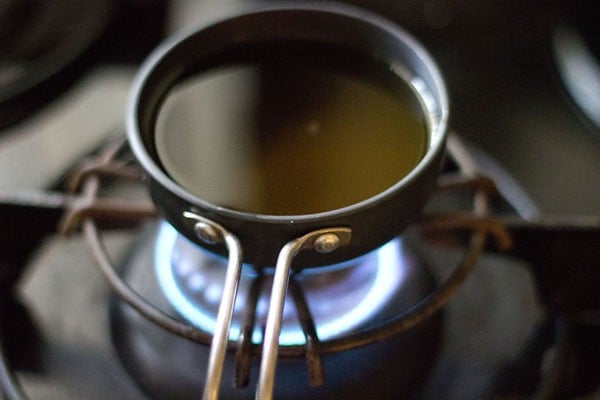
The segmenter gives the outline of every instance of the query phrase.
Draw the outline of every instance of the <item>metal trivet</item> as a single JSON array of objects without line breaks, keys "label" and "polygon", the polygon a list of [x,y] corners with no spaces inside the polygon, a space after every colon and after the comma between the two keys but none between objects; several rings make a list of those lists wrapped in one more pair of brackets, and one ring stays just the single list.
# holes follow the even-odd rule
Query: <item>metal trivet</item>
[{"label": "metal trivet", "polygon": [[[416,305],[385,324],[339,338],[322,341],[318,337],[313,319],[301,286],[290,280],[290,291],[298,312],[301,328],[306,340],[304,345],[281,345],[278,353],[284,357],[302,357],[306,358],[311,386],[321,386],[324,381],[321,354],[340,352],[383,341],[417,325],[440,310],[453,296],[474,268],[485,247],[488,236],[492,236],[500,249],[508,249],[512,243],[509,233],[500,221],[490,216],[489,197],[498,194],[493,181],[478,174],[474,161],[457,135],[450,134],[447,144],[447,153],[457,166],[459,171],[439,175],[437,192],[464,191],[472,194],[472,206],[470,210],[423,216],[415,225],[428,233],[442,233],[450,231],[463,231],[470,236],[462,258],[448,278],[435,290]],[[174,318],[159,310],[124,282],[116,271],[102,240],[100,226],[127,227],[157,216],[154,205],[149,201],[137,201],[99,197],[103,178],[119,178],[139,183],[144,179],[134,162],[124,142],[120,140],[108,145],[95,156],[79,165],[70,178],[70,187],[74,196],[63,199],[65,211],[59,230],[66,235],[80,226],[102,272],[117,295],[147,319],[166,330],[191,341],[208,345],[213,341],[213,335]],[[225,350],[235,351],[235,387],[242,387],[248,384],[251,356],[261,354],[261,345],[252,343],[251,339],[259,291],[255,290],[250,295],[244,311],[245,318],[238,341],[226,340]],[[19,387],[15,386],[11,399],[25,398]],[[2,370],[2,374],[11,372]]]},{"label": "metal trivet", "polygon": [[[437,231],[464,230],[470,232],[471,238],[462,259],[448,279],[436,290],[414,307],[386,324],[344,337],[321,342],[317,335],[315,325],[300,285],[291,283],[291,294],[297,308],[306,344],[280,346],[280,355],[288,357],[306,357],[311,386],[320,386],[323,382],[323,369],[320,354],[343,351],[381,341],[417,325],[443,307],[455,293],[474,267],[484,248],[487,236],[492,235],[497,241],[500,248],[508,248],[510,241],[508,233],[498,221],[488,216],[489,212],[488,197],[496,192],[492,181],[484,177],[478,176],[473,162],[457,135],[452,135],[447,142],[448,154],[458,166],[459,172],[441,175],[438,184],[438,190],[473,190],[473,206],[470,213],[464,212],[425,216],[418,224],[424,229]],[[74,204],[63,220],[61,230],[67,234],[81,222],[84,234],[97,260],[101,270],[119,296],[145,317],[168,331],[195,342],[210,344],[213,338],[211,334],[179,321],[157,309],[138,294],[119,277],[105,249],[96,222],[109,212],[111,218],[129,217],[147,218],[154,215],[151,205],[119,203],[112,209],[100,206],[103,200],[97,197],[101,176],[121,177],[138,180],[139,175],[131,164],[118,158],[122,150],[121,145],[114,145],[104,151],[93,161],[87,163],[75,172],[72,189],[80,187],[83,197],[81,203]],[[239,341],[228,341],[225,348],[236,351],[236,385],[241,387],[247,384],[251,355],[261,354],[261,346],[252,343],[251,339],[258,294],[254,294],[245,306],[245,319]]]}]

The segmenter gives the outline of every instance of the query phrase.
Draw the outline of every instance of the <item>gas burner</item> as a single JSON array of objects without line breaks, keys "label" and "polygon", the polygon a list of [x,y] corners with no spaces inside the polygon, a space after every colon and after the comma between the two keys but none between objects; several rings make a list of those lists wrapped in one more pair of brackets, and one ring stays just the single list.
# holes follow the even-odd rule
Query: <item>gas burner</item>
[{"label": "gas burner", "polygon": [[[371,398],[375,392],[378,398],[396,398],[417,388],[432,367],[439,345],[441,316],[431,317],[452,297],[474,266],[483,248],[485,237],[490,233],[504,246],[508,239],[502,225],[486,217],[487,193],[493,192],[493,184],[484,178],[460,176],[473,165],[459,160],[459,173],[446,174],[440,183],[442,190],[472,188],[476,194],[473,206],[481,216],[460,213],[426,217],[420,224],[431,231],[465,230],[473,232],[467,251],[455,270],[438,286],[432,279],[429,269],[414,254],[409,233],[356,260],[313,271],[300,271],[292,276],[286,317],[284,325],[286,333],[280,342],[281,382],[276,384],[275,394],[287,398],[323,398]],[[104,273],[119,296],[141,314],[136,313],[119,301],[114,301],[111,321],[114,341],[123,363],[144,391],[157,398],[171,398],[181,392],[191,397],[203,388],[202,372],[206,365],[210,349],[189,342],[211,343],[215,318],[215,302],[221,289],[223,260],[207,254],[162,223],[154,234],[155,240],[143,240],[142,250],[136,251],[121,271],[123,278],[119,277],[102,244],[98,229],[90,216],[112,214],[112,218],[152,215],[145,208],[127,207],[121,203],[107,214],[106,200],[94,199],[98,189],[97,173],[131,177],[136,174],[124,173],[128,166],[114,157],[122,153],[116,146],[100,155],[95,167],[86,169],[74,180],[83,184],[83,192],[89,200],[68,212],[64,227],[83,219],[83,229]],[[230,334],[228,348],[237,350],[226,358],[224,368],[235,376],[235,386],[221,388],[226,399],[250,397],[249,383],[256,383],[256,355],[260,353],[265,307],[260,287],[268,285],[268,269],[259,273],[246,265],[241,287],[237,326]],[[352,291],[353,302],[346,308],[333,307],[328,290]],[[461,142],[453,135],[448,144],[452,157],[467,154]],[[399,363],[412,365],[410,371],[398,372],[393,366]],[[156,274],[149,274],[148,265],[154,265]],[[321,312],[323,308],[336,308],[333,313]],[[358,312],[366,308],[370,310],[356,319]],[[172,363],[164,359],[165,353],[173,356]],[[202,295],[197,294],[199,286],[205,286]],[[307,376],[307,380],[298,380],[296,376]],[[350,375],[355,385],[348,384]],[[174,312],[179,318],[168,316]]]},{"label": "gas burner", "polygon": [[100,38],[107,28],[111,20],[110,1],[98,0],[82,3],[70,1],[20,1],[4,1],[0,7],[0,35],[3,45],[0,52],[0,127],[6,125],[27,115],[62,90],[73,80],[90,49]]},{"label": "gas burner", "polygon": [[[315,322],[318,337],[322,340],[327,340],[351,333],[381,314],[377,319],[384,321],[397,315],[400,310],[390,313],[388,309],[393,305],[403,304],[398,297],[405,289],[407,271],[415,268],[416,256],[411,254],[402,240],[398,238],[376,250],[357,259],[317,269],[305,269],[295,274],[294,279],[302,288]],[[206,332],[214,332],[218,309],[224,285],[227,260],[204,250],[191,242],[166,223],[161,223],[155,243],[155,271],[162,291],[173,308],[188,321]],[[266,324],[268,297],[266,289],[272,285],[272,271],[262,274],[247,264],[243,269],[237,296],[233,324],[230,331],[230,340],[237,340],[240,334],[243,308],[250,300],[254,280],[263,279],[262,290],[257,303],[256,312],[257,326],[252,335],[252,343],[259,344],[263,341],[261,327]],[[283,325],[279,340],[280,345],[302,345],[306,343],[292,300],[288,298],[284,310]]]},{"label": "gas burner", "polygon": [[[435,288],[434,278],[407,244],[416,240],[408,236],[397,239],[358,259],[316,270],[310,269],[298,272],[293,277],[284,312],[283,327],[279,342],[283,349],[303,348],[307,345],[301,319],[306,317],[300,307],[309,307],[319,340],[323,343],[336,339],[345,340],[353,335],[362,334],[385,324],[399,314],[416,305]],[[323,355],[324,381],[315,389],[303,356],[288,357],[278,368],[278,379],[275,390],[276,397],[290,399],[323,398],[378,398],[397,398],[413,392],[421,385],[434,364],[440,346],[442,314],[415,329],[381,343],[342,352]],[[157,227],[153,225],[142,238],[121,269],[125,282],[158,308],[175,314],[209,335],[213,334],[224,278],[226,260],[206,252],[179,234],[168,223],[162,222]],[[202,391],[204,383],[202,378],[209,358],[209,348],[183,340],[154,326],[115,298],[111,314],[113,340],[122,361],[136,381],[153,398],[192,398]],[[239,288],[230,339],[234,343],[242,341],[247,314],[255,309],[255,321],[250,344],[255,350],[260,348],[268,304],[268,293],[273,274],[267,270],[260,273],[245,265]],[[251,371],[246,378],[239,365],[238,355],[231,353],[225,363],[225,380],[220,393],[223,399],[251,397],[256,384],[258,361],[255,357],[246,367]],[[387,364],[399,362],[411,365],[410,371],[399,371]],[[154,264],[156,274],[148,274],[148,266]]]},{"label": "gas burner", "polygon": [[[3,0],[0,5],[0,39],[2,43],[0,50],[0,128],[16,122],[29,115],[53,99],[72,85],[89,65],[102,59],[115,58],[119,61],[132,61],[145,55],[161,38],[166,5],[160,0],[140,2],[97,0],[83,2],[59,0],[42,1],[38,0]],[[132,30],[130,22],[134,15],[139,23]],[[104,41],[118,42],[106,47]],[[106,54],[107,47],[115,54]]]},{"label": "gas burner", "polygon": [[[481,242],[472,238],[466,255],[448,253],[433,245],[432,239],[463,243],[462,235],[432,234],[467,227],[493,232],[500,227],[484,217],[474,218],[456,210],[466,194],[461,190],[449,214],[426,216],[419,225],[427,235],[421,238],[419,226],[412,227],[403,238],[388,245],[409,261],[395,283],[402,289],[381,303],[380,311],[358,323],[352,330],[319,342],[299,341],[281,347],[277,395],[293,398],[292,390],[300,398],[397,398],[404,393],[421,392],[417,398],[479,398],[490,391],[508,393],[502,388],[513,387],[512,393],[532,393],[535,388],[514,386],[522,377],[519,369],[509,366],[494,390],[493,375],[500,363],[513,359],[536,319],[526,268],[500,259],[484,257],[463,292],[451,303],[449,313],[431,315],[447,301],[466,278],[478,257]],[[72,182],[82,184],[82,195],[64,196],[15,197],[11,215],[18,219],[35,211],[39,221],[57,218],[58,211],[67,208],[66,221],[83,221],[84,233],[114,291],[107,321],[104,299],[109,297],[102,284],[77,265],[66,264],[60,256],[53,262],[42,259],[43,268],[34,268],[42,283],[29,289],[41,296],[36,307],[48,320],[52,345],[41,361],[50,373],[56,371],[68,391],[90,394],[87,381],[93,377],[82,378],[75,370],[91,356],[87,353],[77,357],[56,350],[56,338],[66,337],[71,343],[104,343],[96,350],[109,355],[105,362],[92,364],[106,382],[120,382],[101,386],[117,394],[126,392],[126,398],[139,398],[129,378],[151,398],[197,397],[203,381],[211,336],[210,328],[199,329],[162,289],[155,269],[164,257],[163,270],[171,271],[180,292],[193,299],[194,280],[192,270],[173,262],[176,254],[190,251],[197,257],[217,264],[223,260],[202,254],[163,222],[152,222],[141,232],[136,230],[127,235],[138,240],[127,258],[118,257],[122,279],[115,273],[100,237],[99,227],[131,227],[130,223],[154,217],[154,210],[145,202],[95,197],[101,177],[111,176],[139,180],[139,175],[129,164],[129,155],[110,145],[94,162],[86,162]],[[543,256],[549,234],[557,241],[553,248],[583,243],[592,250],[597,240],[597,222],[571,221],[571,225],[550,222],[541,226],[520,221],[505,220],[518,241],[514,253],[527,259]],[[222,393],[227,398],[252,397],[252,386],[256,382],[257,356],[260,352],[260,323],[250,325],[251,331],[244,322],[240,335],[231,334]],[[457,137],[450,137],[449,156],[462,158],[457,169],[442,174],[437,195],[443,197],[448,188],[472,188],[479,198],[493,188],[486,179],[464,179],[460,177],[474,165]],[[544,269],[537,271],[546,300],[552,302],[552,293],[562,289],[561,266],[566,262],[564,257],[554,260],[556,277]],[[292,307],[301,324],[311,320],[302,279],[292,279]],[[583,297],[574,307],[594,307],[581,285],[595,287],[593,275],[584,282],[573,282],[561,298]],[[324,271],[326,277],[353,276],[352,268],[368,270],[370,260],[381,259],[379,251],[353,265],[344,265]],[[50,274],[83,283],[74,302],[72,292],[46,286]],[[3,390],[13,390],[17,399],[25,398],[3,358]],[[561,332],[554,349],[564,355],[575,339]],[[546,348],[535,348],[542,353],[523,354],[517,366],[537,364]],[[576,262],[582,269],[576,276],[589,276],[590,259],[583,252]],[[108,249],[127,248],[132,241],[108,240]],[[74,331],[61,322],[65,316],[86,326]],[[560,375],[567,358],[562,356],[549,366]],[[91,304],[94,324],[89,325],[80,314],[91,310],[83,304]],[[64,249],[69,256],[81,251],[79,240]],[[166,245],[164,253],[155,249],[154,242],[165,243],[164,236],[175,246]],[[554,265],[543,257],[534,261],[536,266]],[[268,269],[256,282],[268,286]],[[112,342],[102,328],[98,333],[97,323],[111,329]],[[247,278],[260,277],[249,267],[244,268]],[[251,288],[247,295],[258,299],[260,291]],[[248,321],[246,313],[254,307],[245,308],[239,320]],[[533,384],[541,379],[537,375],[526,379]],[[552,347],[552,336],[543,343]],[[466,357],[475,366],[459,361]],[[465,382],[459,391],[455,381]],[[398,365],[410,365],[409,369],[398,369]],[[545,381],[542,390],[552,390]],[[448,264],[459,266],[453,273]],[[37,387],[26,384],[26,392]],[[182,290],[184,281],[192,284]],[[105,240],[114,234],[106,231]]]}]

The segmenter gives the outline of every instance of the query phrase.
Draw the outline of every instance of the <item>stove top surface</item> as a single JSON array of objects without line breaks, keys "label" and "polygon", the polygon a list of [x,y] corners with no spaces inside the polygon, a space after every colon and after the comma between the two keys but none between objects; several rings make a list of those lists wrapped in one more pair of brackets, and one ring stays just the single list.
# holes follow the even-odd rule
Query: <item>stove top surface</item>
[{"label": "stove top surface", "polygon": [[[418,398],[478,399],[495,394],[527,396],[534,392],[544,364],[539,358],[553,356],[546,351],[563,329],[552,308],[555,284],[565,272],[582,273],[562,254],[568,251],[583,252],[576,243],[598,243],[598,218],[600,214],[600,176],[597,172],[600,158],[600,134],[580,116],[562,86],[552,56],[551,41],[554,30],[562,21],[551,5],[536,12],[525,6],[517,20],[510,19],[515,6],[506,6],[494,12],[494,5],[483,2],[467,12],[452,2],[441,2],[455,11],[453,19],[440,18],[453,13],[442,12],[428,24],[422,10],[400,10],[379,1],[372,6],[401,22],[421,39],[439,63],[450,89],[453,113],[451,126],[485,155],[480,163],[491,177],[505,183],[507,174],[529,195],[517,212],[531,220],[551,214],[591,215],[591,239],[545,241],[544,233],[523,236],[531,254],[534,244],[537,257],[523,257],[522,245],[510,254],[486,253],[470,277],[444,311],[440,354]],[[25,320],[2,321],[2,326],[24,327],[30,333],[11,343],[21,356],[13,355],[20,380],[31,399],[108,398],[146,398],[121,363],[109,332],[111,292],[79,234],[67,239],[53,235],[39,243],[34,219],[26,223],[12,222],[11,215],[36,215],[15,210],[13,202],[25,192],[40,192],[54,187],[74,164],[108,138],[121,135],[126,98],[136,66],[111,63],[88,69],[72,88],[28,118],[3,129],[0,135],[0,220],[7,219],[15,232],[1,232],[5,243],[17,242],[14,237],[30,239],[32,246],[0,248],[0,267],[28,260],[17,268],[25,270],[16,289],[35,329],[31,330],[24,313],[15,312]],[[455,265],[461,254],[458,249],[427,241],[420,252],[437,281],[448,275],[447,265]],[[197,2],[175,1],[170,5],[169,16],[172,31],[191,25],[217,7],[209,1]],[[120,231],[107,234],[108,248],[117,263],[126,259],[139,240],[139,231]],[[592,293],[582,301],[589,305],[578,318],[586,319],[586,326],[597,327],[598,296]],[[573,392],[579,396],[592,396],[599,378],[590,372],[583,381],[592,386]],[[546,269],[545,253],[561,252],[556,263]],[[506,197],[514,195],[512,185],[497,184]],[[400,16],[404,11],[415,12],[413,20]],[[588,353],[599,354],[597,340]],[[573,243],[549,248],[544,243]],[[515,29],[492,29],[506,26],[512,20]],[[597,274],[591,273],[588,282],[597,282]],[[550,291],[540,293],[540,283]],[[25,196],[35,202],[35,194]]]}]

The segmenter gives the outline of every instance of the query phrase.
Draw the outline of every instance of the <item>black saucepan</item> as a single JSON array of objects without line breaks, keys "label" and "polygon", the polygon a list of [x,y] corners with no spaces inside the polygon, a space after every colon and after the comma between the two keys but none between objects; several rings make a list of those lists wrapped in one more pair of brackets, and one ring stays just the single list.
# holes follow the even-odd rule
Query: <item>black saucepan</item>
[{"label": "black saucepan", "polygon": [[[285,244],[314,230],[333,227],[347,227],[351,229],[351,237],[348,244],[328,254],[302,252],[295,261],[295,267],[317,266],[348,260],[375,248],[392,239],[417,218],[435,184],[445,144],[448,114],[448,102],[446,90],[438,69],[426,51],[409,34],[383,18],[357,8],[321,2],[307,3],[293,2],[244,6],[207,22],[193,32],[179,35],[168,40],[147,59],[136,78],[127,112],[127,129],[129,142],[135,156],[148,175],[151,195],[162,214],[183,235],[214,252],[225,254],[227,250],[220,244],[212,245],[198,238],[194,220],[183,215],[191,212],[218,223],[238,238],[243,248],[243,261],[259,267],[275,265],[278,254]],[[350,49],[398,71],[398,79],[403,79],[421,93],[421,102],[427,118],[427,147],[424,155],[411,172],[387,189],[365,200],[338,209],[302,215],[265,215],[240,211],[210,202],[191,193],[171,178],[160,162],[155,143],[155,128],[158,113],[170,89],[194,72],[200,66],[209,66],[229,49],[242,46],[257,48],[272,43],[294,43],[298,42]]]}]

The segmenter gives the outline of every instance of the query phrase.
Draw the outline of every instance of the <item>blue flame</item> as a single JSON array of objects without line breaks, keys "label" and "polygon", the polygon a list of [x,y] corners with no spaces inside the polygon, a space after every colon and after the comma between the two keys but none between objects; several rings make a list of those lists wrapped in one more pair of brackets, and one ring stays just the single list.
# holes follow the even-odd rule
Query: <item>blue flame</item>
[{"label": "blue flame", "polygon": [[[360,292],[360,299],[354,304],[349,305],[336,303],[337,298],[334,293],[327,293],[327,287],[320,292],[321,300],[311,302],[311,292],[307,293],[307,300],[317,323],[317,334],[321,340],[327,340],[359,328],[370,320],[388,304],[399,290],[405,278],[406,271],[404,250],[400,239],[396,239],[358,259],[324,269],[311,269],[306,271],[307,279],[341,268],[355,268],[352,266],[372,262],[373,266],[367,265],[369,278],[368,286]],[[194,251],[203,252],[204,257],[212,257],[203,250],[179,235],[171,225],[163,222],[159,229],[155,251],[155,269],[160,286],[168,301],[177,312],[195,326],[209,333],[214,331],[216,314],[209,313],[201,307],[183,290],[174,270],[177,262],[175,249],[177,240],[184,240]],[[305,339],[297,320],[292,323],[284,324],[279,339],[280,345],[301,345],[305,343]],[[237,339],[240,333],[240,322],[234,318],[229,337],[233,340]],[[320,318],[321,308],[341,308],[341,314],[329,314]],[[295,315],[293,302],[288,300],[284,312],[291,320]],[[256,343],[262,342],[262,333],[260,329],[255,329],[252,340]],[[246,278],[255,274],[249,266],[243,266]],[[214,291],[216,286],[210,286],[202,293],[206,298],[208,290]],[[209,296],[219,303],[220,293]],[[219,256],[212,256],[214,260],[225,263]],[[266,298],[261,298],[260,303],[266,305]],[[242,308],[238,301],[235,308]],[[362,275],[356,275],[355,280],[360,279]]]}]

